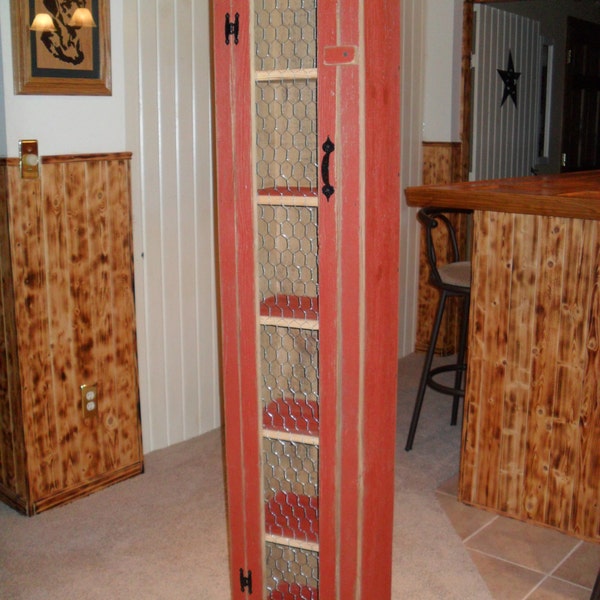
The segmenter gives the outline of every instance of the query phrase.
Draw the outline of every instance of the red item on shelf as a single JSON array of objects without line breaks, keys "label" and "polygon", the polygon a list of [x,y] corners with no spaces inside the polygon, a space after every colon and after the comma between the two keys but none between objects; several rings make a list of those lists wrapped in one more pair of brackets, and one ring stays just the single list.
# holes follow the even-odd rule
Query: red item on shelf
[{"label": "red item on shelf", "polygon": [[300,296],[282,294],[278,294],[266,298],[261,302],[260,309],[261,316],[267,316],[283,318],[306,319],[314,320],[318,319],[318,297]]},{"label": "red item on shelf", "polygon": [[297,584],[284,582],[280,582],[275,590],[272,591],[269,597],[270,600],[318,600],[318,590],[309,586],[301,586]]},{"label": "red item on shelf", "polygon": [[265,506],[265,516],[266,532],[273,535],[311,542],[318,542],[318,498],[305,495],[301,495],[280,491],[268,500]]},{"label": "red item on shelf", "polygon": [[318,402],[305,399],[306,398],[279,398],[269,403],[265,408],[263,414],[263,427],[267,429],[313,435],[317,435],[319,428],[319,406]]}]

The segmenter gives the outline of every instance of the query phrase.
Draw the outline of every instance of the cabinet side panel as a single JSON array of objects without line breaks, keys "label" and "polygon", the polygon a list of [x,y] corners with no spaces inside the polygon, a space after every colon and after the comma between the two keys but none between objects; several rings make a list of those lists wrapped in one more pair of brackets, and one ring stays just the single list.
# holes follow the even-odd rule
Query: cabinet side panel
[{"label": "cabinet side panel", "polygon": [[354,44],[359,50],[358,64],[337,66],[338,127],[336,133],[338,149],[337,162],[339,169],[337,176],[338,185],[337,194],[339,221],[338,226],[339,244],[338,249],[339,279],[337,291],[339,319],[338,343],[339,353],[338,393],[339,397],[337,419],[340,428],[339,489],[340,538],[341,548],[339,598],[359,598],[360,578],[366,575],[364,570],[361,537],[364,516],[361,511],[361,500],[364,495],[362,421],[365,409],[363,384],[364,330],[364,250],[363,203],[366,149],[363,144],[365,127],[362,99],[363,72],[361,62],[367,59],[361,29],[363,25],[361,3],[357,0],[347,0],[340,3],[342,7],[338,18],[339,42]]},{"label": "cabinet side panel", "polygon": [[360,599],[391,598],[391,559],[393,527],[395,431],[396,425],[399,240],[400,172],[400,7],[398,2],[385,0],[374,10],[370,3],[364,2],[365,68],[365,163],[363,192],[365,237],[363,263],[365,271],[364,298],[364,400],[362,426],[364,496],[362,500],[362,574]]},{"label": "cabinet side panel", "polygon": [[[252,587],[260,593],[263,588],[263,551],[264,511],[262,500],[261,458],[257,366],[257,304],[255,270],[253,172],[253,104],[251,84],[250,43],[254,22],[251,2],[233,4],[230,0],[219,0],[213,3],[213,33],[216,153],[217,231],[218,242],[221,364],[224,409],[228,518],[230,542],[231,597],[235,600],[248,597],[240,585],[240,569],[245,573],[252,570]],[[239,18],[238,44],[231,35],[227,44],[222,32],[227,18],[232,22]]]},{"label": "cabinet side panel", "polygon": [[22,180],[16,194],[9,199],[10,228],[13,278],[15,293],[15,313],[23,406],[23,420],[27,453],[27,468],[32,502],[41,497],[49,495],[63,487],[63,479],[59,462],[59,443],[56,426],[57,417],[53,400],[52,375],[49,357],[52,342],[49,337],[48,320],[47,272],[46,268],[43,225],[41,180],[26,181]]},{"label": "cabinet side panel", "polygon": [[102,396],[116,400],[104,414],[100,424],[102,435],[103,467],[106,472],[123,468],[143,461],[139,399],[137,349],[133,263],[132,210],[131,201],[130,162],[126,160],[113,160],[97,165],[89,164],[88,186],[93,230],[99,235],[93,239],[92,252],[96,266],[94,273],[96,288],[104,293],[108,306],[98,299],[95,304],[95,343],[97,348],[96,365],[97,371],[105,386]]},{"label": "cabinet side panel", "polygon": [[[57,156],[42,164],[40,181],[34,187],[23,183],[18,194],[10,201],[10,224],[16,322],[31,500],[39,510],[90,492],[140,471],[142,464],[138,401],[128,159],[111,160],[100,156],[80,158],[69,156],[62,160]],[[97,414],[83,415],[81,389],[82,384],[97,385]]]},{"label": "cabinet side panel", "polygon": [[[55,236],[59,245],[47,253],[49,282],[48,299],[51,337],[62,336],[53,353],[53,357],[67,368],[70,385],[54,398],[60,431],[62,468],[66,478],[64,485],[72,486],[95,476],[100,472],[99,422],[108,408],[101,385],[98,391],[99,405],[102,409],[97,417],[82,418],[80,395],[75,394],[81,385],[101,384],[96,367],[97,348],[94,342],[95,315],[94,308],[98,294],[103,293],[95,287],[94,276],[96,268],[90,242],[100,232],[94,232],[91,227],[87,192],[86,167],[84,163],[66,164],[61,170],[62,180],[57,180],[65,213],[65,227],[62,241],[59,231]],[[62,253],[66,260],[64,264],[55,266],[55,262]],[[52,278],[57,271],[63,276],[56,281]],[[67,301],[67,311],[59,298]],[[51,233],[51,228],[46,224],[46,232]],[[66,419],[61,415],[69,415]]]},{"label": "cabinet side panel", "polygon": [[26,510],[27,498],[27,482],[25,468],[26,460],[23,429],[14,308],[14,293],[12,276],[8,218],[8,195],[16,193],[15,189],[18,184],[18,167],[4,164],[0,166],[0,495],[8,502],[17,506],[22,510]]},{"label": "cabinet side panel", "polygon": [[[341,492],[340,480],[341,470],[339,465],[340,455],[338,443],[341,428],[338,420],[339,412],[339,360],[338,338],[340,326],[340,307],[338,267],[339,251],[338,227],[340,194],[338,168],[338,154],[335,150],[329,165],[329,178],[336,191],[328,200],[321,192],[323,181],[319,183],[319,374],[320,411],[319,536],[320,563],[319,596],[325,598],[339,598],[342,548],[340,530],[342,526],[339,511]],[[336,84],[338,67],[324,63],[324,49],[337,44],[337,19],[340,2],[332,0],[318,3],[318,115],[319,161],[321,168],[324,155],[322,147],[328,136],[337,147],[337,108],[340,102]]]}]

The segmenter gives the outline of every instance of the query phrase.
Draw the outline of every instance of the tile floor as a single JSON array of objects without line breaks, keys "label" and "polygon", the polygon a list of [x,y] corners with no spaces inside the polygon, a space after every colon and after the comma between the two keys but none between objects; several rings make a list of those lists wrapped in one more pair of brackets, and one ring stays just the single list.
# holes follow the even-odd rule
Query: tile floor
[{"label": "tile floor", "polygon": [[553,530],[495,515],[457,502],[458,475],[445,483],[437,490],[438,500],[464,544],[495,600],[589,600],[600,564],[600,545],[582,541]]}]

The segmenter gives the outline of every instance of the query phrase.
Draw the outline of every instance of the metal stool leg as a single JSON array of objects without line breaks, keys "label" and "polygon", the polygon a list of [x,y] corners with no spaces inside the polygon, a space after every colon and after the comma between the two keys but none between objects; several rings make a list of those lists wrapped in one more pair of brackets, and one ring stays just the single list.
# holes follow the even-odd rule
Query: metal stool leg
[{"label": "metal stool leg", "polygon": [[427,387],[427,383],[441,324],[446,302],[448,295],[446,291],[442,289],[428,350],[426,355],[412,417],[405,449],[409,452],[412,448],[422,406],[425,392]]},{"label": "metal stool leg", "polygon": [[[460,330],[457,363],[459,365],[465,365],[465,359],[467,344],[469,313],[469,305],[470,297],[466,296],[463,301],[463,307]],[[451,425],[456,425],[458,416],[459,403],[464,394],[455,394],[453,398]],[[466,368],[460,368],[456,372],[454,389],[463,389],[462,386],[463,381],[466,376]]]},{"label": "metal stool leg", "polygon": [[599,569],[598,574],[590,598],[590,600],[600,600],[600,571]]}]

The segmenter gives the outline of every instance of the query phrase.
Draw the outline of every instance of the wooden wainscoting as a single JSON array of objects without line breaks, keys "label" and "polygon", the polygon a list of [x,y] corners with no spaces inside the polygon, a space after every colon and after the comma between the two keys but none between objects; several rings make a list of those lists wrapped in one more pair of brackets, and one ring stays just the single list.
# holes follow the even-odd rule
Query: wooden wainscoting
[{"label": "wooden wainscoting", "polygon": [[[134,300],[130,184],[130,153],[117,154],[43,157],[38,180],[21,180],[17,159],[5,159],[0,162],[0,266],[1,276],[0,321],[1,327],[0,344],[0,498],[28,515],[90,493],[142,471],[143,465],[139,411]],[[98,390],[98,416],[83,415],[80,385],[96,383]]]},{"label": "wooden wainscoting", "polygon": [[[447,184],[461,181],[461,144],[450,142],[423,142],[423,184]],[[431,332],[439,299],[439,291],[429,283],[429,268],[425,248],[425,235],[421,233],[418,304],[418,317],[415,350],[424,352],[428,349]],[[436,345],[436,354],[447,355],[455,352],[458,340],[459,308],[456,298],[450,298]],[[453,216],[452,220],[457,230],[461,251],[465,250],[467,239],[467,226],[465,217]],[[437,255],[442,265],[449,257],[447,244],[440,237],[437,248]]]},{"label": "wooden wainscoting", "polygon": [[463,451],[461,459],[460,500],[522,520],[533,521],[591,541],[600,542],[600,419],[599,386],[600,372],[599,345],[600,313],[600,221],[480,211],[475,212],[471,324],[469,346],[469,367],[463,431]]}]

